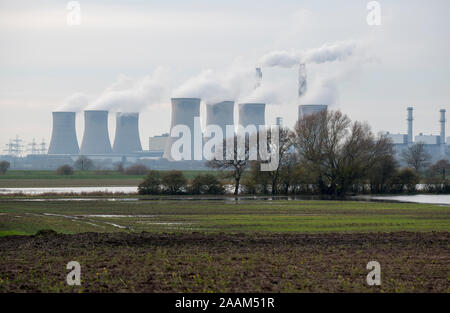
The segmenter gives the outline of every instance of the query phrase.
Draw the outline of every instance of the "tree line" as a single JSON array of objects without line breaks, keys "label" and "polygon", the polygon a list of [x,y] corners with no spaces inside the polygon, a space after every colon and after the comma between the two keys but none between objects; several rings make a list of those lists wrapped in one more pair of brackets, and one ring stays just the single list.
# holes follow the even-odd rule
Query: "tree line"
[{"label": "tree line", "polygon": [[[395,158],[392,141],[384,134],[374,134],[367,123],[352,122],[348,116],[339,111],[323,111],[305,117],[298,122],[293,131],[286,128],[280,129],[278,150],[279,162],[278,166],[274,171],[268,172],[261,171],[259,165],[262,161],[241,160],[236,156],[240,153],[234,145],[233,157],[226,160],[214,160],[206,162],[208,167],[229,171],[229,175],[234,181],[234,194],[241,192],[249,194],[317,194],[341,197],[351,193],[391,193],[414,192],[421,179],[427,179],[424,191],[441,192],[450,192],[446,174],[449,168],[448,160],[442,160],[431,166],[429,162],[431,158],[426,152],[424,144],[418,143],[407,148],[402,154],[402,159],[407,166],[402,169]],[[274,148],[268,143],[268,149]],[[436,179],[436,173],[440,174]]]}]

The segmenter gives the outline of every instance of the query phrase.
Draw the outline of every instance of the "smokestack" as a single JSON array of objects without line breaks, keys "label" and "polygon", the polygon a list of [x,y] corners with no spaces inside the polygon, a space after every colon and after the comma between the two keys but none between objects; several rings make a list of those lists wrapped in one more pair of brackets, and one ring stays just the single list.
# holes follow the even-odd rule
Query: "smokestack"
[{"label": "smokestack", "polygon": [[299,105],[298,108],[298,120],[300,120],[304,118],[306,116],[318,113],[322,111],[326,111],[328,106],[326,105],[306,104],[304,105]]},{"label": "smokestack", "polygon": [[442,156],[445,156],[446,152],[445,150],[446,146],[445,129],[446,120],[445,117],[446,110],[445,109],[441,109],[440,111],[441,115],[440,121],[441,125],[440,139],[441,153]]},{"label": "smokestack", "polygon": [[85,120],[84,133],[81,147],[80,154],[108,154],[112,153],[110,141],[108,133],[108,111],[98,110],[86,110],[84,112]]},{"label": "smokestack", "polygon": [[298,96],[300,97],[304,95],[306,93],[307,89],[307,76],[305,63],[304,65],[303,63],[299,65],[298,82]]},{"label": "smokestack", "polygon": [[75,124],[76,112],[52,112],[53,120],[53,124],[51,140],[48,152],[48,154],[79,154],[79,148],[77,139],[76,134]]},{"label": "smokestack", "polygon": [[413,141],[413,107],[409,107],[407,108],[408,114],[408,119],[407,117],[408,125],[408,136],[407,134],[408,145],[412,145]]},{"label": "smokestack", "polygon": [[209,104],[206,105],[206,126],[211,125],[218,125],[222,130],[224,138],[226,134],[226,125],[234,125],[234,101],[224,101],[219,103]]},{"label": "smokestack", "polygon": [[142,151],[141,141],[140,140],[138,122],[139,124],[139,113],[126,113],[118,112],[116,115],[116,130],[114,143],[113,148],[113,153],[118,154],[125,154],[129,153]]},{"label": "smokestack", "polygon": [[173,137],[170,135],[173,128],[177,125],[185,125],[189,127],[191,134],[191,160],[194,160],[194,117],[200,117],[200,103],[201,99],[197,98],[172,98],[171,101],[172,106],[171,121],[171,125],[170,130],[169,137],[167,141],[163,158],[165,158],[169,160],[173,160],[171,153],[172,144],[181,137]]},{"label": "smokestack", "polygon": [[280,127],[283,127],[283,118],[281,117],[276,117],[276,125]]},{"label": "smokestack", "polygon": [[259,125],[265,125],[265,103],[239,103],[239,125],[242,125],[244,128],[249,125],[254,125],[258,128]]},{"label": "smokestack", "polygon": [[257,67],[259,68],[256,68],[256,78],[255,89],[259,87],[261,85],[262,77],[262,73],[261,68]]}]

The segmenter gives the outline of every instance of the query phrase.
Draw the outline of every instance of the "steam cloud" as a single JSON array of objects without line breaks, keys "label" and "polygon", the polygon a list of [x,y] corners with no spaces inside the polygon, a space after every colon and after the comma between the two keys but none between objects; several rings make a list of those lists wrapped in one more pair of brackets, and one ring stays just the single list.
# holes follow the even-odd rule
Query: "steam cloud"
[{"label": "steam cloud", "polygon": [[[269,104],[292,103],[297,102],[296,93],[290,94],[285,92],[286,86],[279,82],[272,82],[265,80],[258,84],[255,77],[255,67],[241,64],[234,64],[225,71],[205,70],[187,80],[170,94],[168,88],[170,82],[168,73],[162,68],[155,69],[154,74],[135,80],[125,76],[121,76],[95,99],[81,93],[76,93],[67,98],[58,110],[65,111],[80,111],[84,109],[96,109],[127,112],[139,112],[148,106],[167,102],[170,96],[175,98],[179,97],[200,98],[207,103],[215,103],[228,100],[234,100],[238,102],[261,102]],[[318,48],[300,51],[273,51],[262,56],[258,62],[259,66],[291,68],[303,64],[320,64],[328,62],[343,61],[360,53],[358,46],[355,41],[343,41],[330,44],[325,44]],[[299,81],[299,95],[304,103],[313,103],[331,104],[335,102],[337,97],[337,90],[336,77],[314,81],[306,90],[306,82]],[[306,71],[302,75],[306,78]]]},{"label": "steam cloud", "polygon": [[128,112],[141,112],[145,107],[160,103],[164,101],[167,91],[167,74],[162,68],[158,68],[152,75],[143,77],[142,79],[134,80],[124,76],[119,77],[118,81],[109,87],[91,104],[86,109],[97,109],[117,111]]},{"label": "steam cloud", "polygon": [[235,100],[246,94],[249,94],[254,87],[255,83],[255,69],[249,67],[233,66],[229,69],[222,72],[211,70],[211,69],[203,71],[197,75],[189,79],[179,87],[172,93],[172,97],[187,97],[200,98],[207,103],[215,103],[228,100]]},{"label": "steam cloud", "polygon": [[123,75],[119,76],[117,80],[103,91],[97,98],[94,98],[79,92],[73,94],[65,99],[63,104],[56,109],[59,111],[74,111],[76,112],[84,110],[105,110],[127,112],[140,112],[148,106],[163,103],[168,97],[168,74],[163,68],[157,68],[152,75],[146,76],[140,79],[133,79]]},{"label": "steam cloud", "polygon": [[56,107],[56,111],[61,111],[76,112],[80,111],[89,104],[90,100],[90,98],[87,94],[77,92],[68,97],[64,100],[62,105],[57,108]]},{"label": "steam cloud", "polygon": [[304,51],[290,50],[292,51],[273,51],[262,56],[259,62],[262,66],[274,67],[275,66],[287,68],[291,68],[300,64],[301,63],[314,63],[318,64],[336,61],[342,61],[356,53],[357,45],[355,41],[342,41],[330,44],[325,44],[321,47]]}]

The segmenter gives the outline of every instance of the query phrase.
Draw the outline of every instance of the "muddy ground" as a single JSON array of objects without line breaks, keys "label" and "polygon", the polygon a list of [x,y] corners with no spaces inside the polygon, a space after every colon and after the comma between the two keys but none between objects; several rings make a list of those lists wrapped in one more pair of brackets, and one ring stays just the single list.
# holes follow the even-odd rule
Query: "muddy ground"
[{"label": "muddy ground", "polygon": [[[415,233],[411,232],[395,232],[397,233],[335,234],[280,234],[258,233],[247,234],[203,233],[161,234],[151,233],[85,233],[73,235],[51,234],[36,236],[13,236],[0,238],[0,292],[446,292],[450,292],[450,232]],[[66,263],[77,260],[81,266],[81,286],[68,286],[66,282]],[[366,268],[367,263],[374,260],[381,264],[381,286],[367,286],[366,277],[369,272]]]}]

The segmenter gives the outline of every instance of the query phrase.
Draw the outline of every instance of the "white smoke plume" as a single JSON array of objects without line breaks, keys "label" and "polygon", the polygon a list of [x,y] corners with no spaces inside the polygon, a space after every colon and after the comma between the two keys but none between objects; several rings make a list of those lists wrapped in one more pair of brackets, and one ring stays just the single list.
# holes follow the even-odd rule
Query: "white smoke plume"
[{"label": "white smoke plume", "polygon": [[56,108],[56,111],[74,112],[78,112],[80,111],[88,105],[91,100],[91,98],[87,95],[83,93],[77,92],[66,98],[63,102],[63,104]]},{"label": "white smoke plume", "polygon": [[152,75],[146,76],[138,80],[134,80],[125,76],[120,76],[117,81],[107,88],[104,91],[100,96],[87,107],[87,109],[94,110],[98,109],[103,110],[130,112],[140,112],[146,107],[164,102],[167,98],[168,77],[166,71],[161,68],[157,68]]},{"label": "white smoke plume", "polygon": [[306,93],[302,96],[301,101],[302,104],[317,104],[336,105],[338,102],[338,96],[337,79],[329,77],[325,78],[315,79],[310,85],[310,87]]},{"label": "white smoke plume", "polygon": [[308,50],[292,50],[288,51],[284,50],[270,52],[264,55],[260,58],[259,63],[262,66],[273,67],[275,66],[287,68],[291,68],[300,64],[301,63],[314,63],[318,64],[336,61],[342,61],[357,53],[358,46],[355,41],[348,40],[350,41],[342,41],[329,44],[325,44],[321,47]]},{"label": "white smoke plume", "polygon": [[172,97],[179,98],[200,98],[207,103],[215,103],[230,100],[235,100],[251,92],[255,84],[255,69],[253,68],[242,66],[233,66],[228,69],[223,71],[217,71],[210,69],[202,71],[197,75],[192,77],[172,92]]}]

